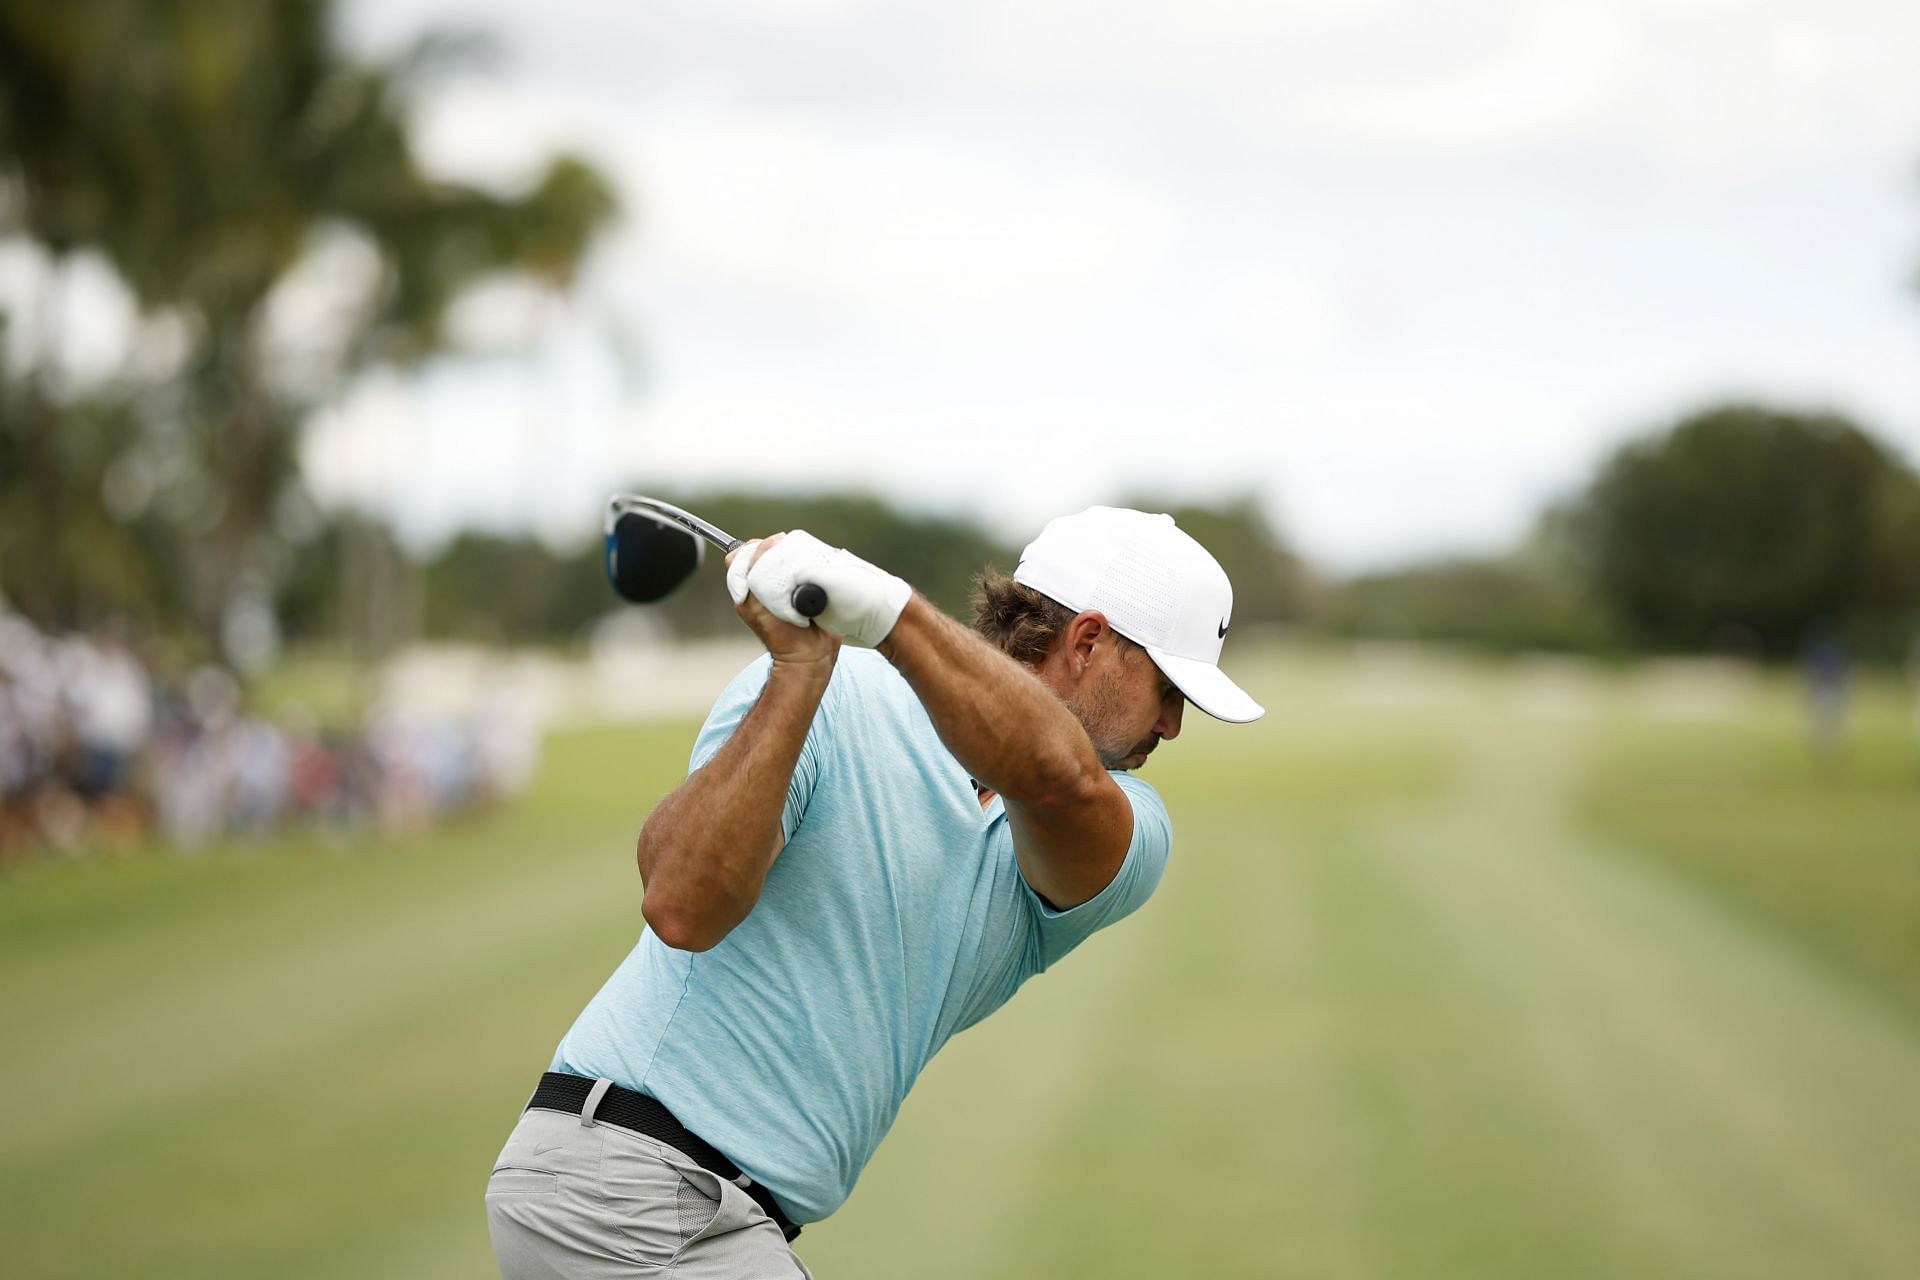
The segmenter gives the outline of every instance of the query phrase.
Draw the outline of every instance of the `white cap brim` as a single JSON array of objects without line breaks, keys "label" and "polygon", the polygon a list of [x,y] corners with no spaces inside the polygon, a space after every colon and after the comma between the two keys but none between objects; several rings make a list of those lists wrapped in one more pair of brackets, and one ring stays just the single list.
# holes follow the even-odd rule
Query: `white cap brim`
[{"label": "white cap brim", "polygon": [[1179,688],[1188,701],[1210,716],[1229,723],[1249,723],[1264,716],[1264,708],[1229,678],[1216,664],[1202,660],[1176,656],[1147,644],[1146,649],[1164,675]]}]

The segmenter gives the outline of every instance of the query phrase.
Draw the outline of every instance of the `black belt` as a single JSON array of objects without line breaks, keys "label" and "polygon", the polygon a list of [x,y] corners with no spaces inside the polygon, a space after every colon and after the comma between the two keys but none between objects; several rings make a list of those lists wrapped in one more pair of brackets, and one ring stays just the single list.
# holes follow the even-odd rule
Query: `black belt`
[{"label": "black belt", "polygon": [[[802,1230],[788,1219],[765,1186],[747,1177],[730,1159],[684,1127],[658,1099],[610,1083],[593,1114],[594,1121],[608,1123],[639,1133],[674,1148],[702,1167],[738,1185],[755,1200],[791,1242]],[[596,1081],[566,1073],[545,1072],[526,1109],[552,1110],[572,1115],[580,1115]]]}]

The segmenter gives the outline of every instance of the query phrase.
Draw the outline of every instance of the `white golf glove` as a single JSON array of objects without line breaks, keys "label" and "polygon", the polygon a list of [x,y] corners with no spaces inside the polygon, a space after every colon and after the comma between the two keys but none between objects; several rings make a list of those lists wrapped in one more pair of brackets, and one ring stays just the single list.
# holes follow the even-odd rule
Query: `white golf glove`
[{"label": "white golf glove", "polygon": [[[889,634],[913,593],[909,583],[870,564],[843,549],[832,547],[804,531],[795,529],[763,553],[759,539],[745,545],[734,558],[727,575],[728,589],[736,605],[742,603],[749,591],[775,616],[797,627],[816,623],[857,647],[875,647]],[[810,582],[826,592],[827,607],[816,619],[809,619],[794,611],[792,600],[796,587]]]}]

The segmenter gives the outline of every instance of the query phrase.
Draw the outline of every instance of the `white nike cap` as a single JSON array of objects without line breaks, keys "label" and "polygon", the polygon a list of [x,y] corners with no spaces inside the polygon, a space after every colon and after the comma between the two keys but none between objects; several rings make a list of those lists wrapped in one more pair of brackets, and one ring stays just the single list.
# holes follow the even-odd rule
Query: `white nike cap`
[{"label": "white nike cap", "polygon": [[1013,577],[1075,612],[1098,610],[1115,630],[1144,649],[1191,703],[1215,718],[1237,724],[1257,720],[1265,710],[1220,670],[1218,661],[1231,618],[1233,589],[1223,568],[1194,538],[1178,528],[1171,516],[1096,505],[1078,514],[1056,518],[1026,547]]}]

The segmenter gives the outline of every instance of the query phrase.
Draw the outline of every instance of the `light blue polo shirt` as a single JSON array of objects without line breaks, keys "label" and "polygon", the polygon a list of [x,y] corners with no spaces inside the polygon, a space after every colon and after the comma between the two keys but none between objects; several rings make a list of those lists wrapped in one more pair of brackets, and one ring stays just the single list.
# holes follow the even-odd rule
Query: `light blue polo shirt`
[{"label": "light blue polo shirt", "polygon": [[[689,1128],[767,1186],[796,1223],[822,1220],[845,1200],[924,1066],[946,1041],[1002,1005],[1024,981],[1145,902],[1161,878],[1172,840],[1168,816],[1154,788],[1129,774],[1114,774],[1133,805],[1134,826],[1127,857],[1112,883],[1094,899],[1066,911],[1053,911],[1024,883],[1001,800],[981,808],[968,773],[940,741],[918,697],[876,651],[846,648],[805,741],[781,818],[786,840],[751,914],[719,944],[703,954],[669,949],[649,930],[583,1011],[556,1051],[552,1069],[612,1081],[657,1097]],[[764,657],[730,682],[694,743],[692,769],[711,759],[757,699],[770,668]]]}]

